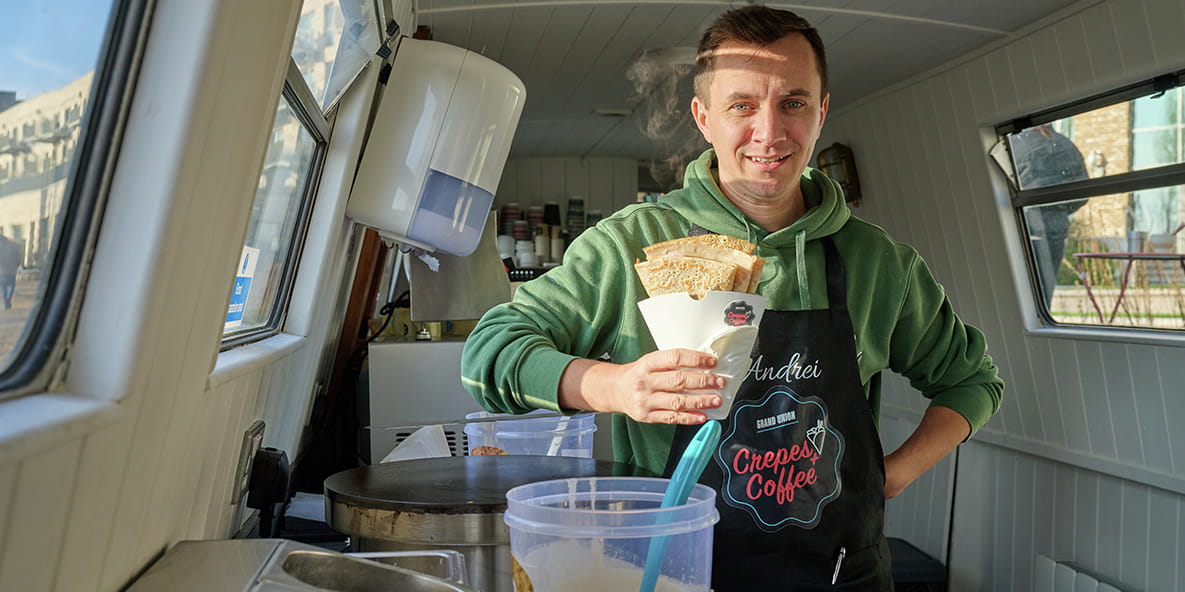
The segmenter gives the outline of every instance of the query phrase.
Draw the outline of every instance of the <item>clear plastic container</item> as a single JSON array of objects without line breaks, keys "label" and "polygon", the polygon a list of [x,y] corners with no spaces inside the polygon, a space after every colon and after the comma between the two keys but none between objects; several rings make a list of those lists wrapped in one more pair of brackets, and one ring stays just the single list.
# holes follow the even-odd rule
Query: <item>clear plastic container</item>
[{"label": "clear plastic container", "polygon": [[468,453],[475,454],[500,454],[562,456],[592,458],[594,436],[597,429],[593,413],[559,417],[553,412],[540,410],[521,415],[495,414],[484,412],[466,414],[467,420],[505,418],[494,421],[465,424],[464,431],[468,438]]},{"label": "clear plastic container", "polygon": [[653,538],[669,538],[656,592],[706,592],[710,589],[713,527],[719,518],[715,505],[715,491],[701,484],[695,486],[686,504],[669,508],[660,508],[669,480],[637,477],[590,477],[537,482],[515,487],[507,493],[508,507],[504,517],[510,532],[511,554],[522,569],[516,576],[529,578],[535,592],[603,592],[611,590],[638,590]]}]

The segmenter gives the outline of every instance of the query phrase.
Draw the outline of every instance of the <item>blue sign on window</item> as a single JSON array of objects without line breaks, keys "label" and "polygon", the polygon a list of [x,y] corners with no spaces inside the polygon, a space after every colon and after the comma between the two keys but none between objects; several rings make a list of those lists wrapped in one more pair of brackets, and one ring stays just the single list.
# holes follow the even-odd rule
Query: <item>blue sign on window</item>
[{"label": "blue sign on window", "polygon": [[224,331],[238,327],[242,324],[248,296],[260,250],[255,248],[244,246],[238,267],[231,296],[224,328]]}]

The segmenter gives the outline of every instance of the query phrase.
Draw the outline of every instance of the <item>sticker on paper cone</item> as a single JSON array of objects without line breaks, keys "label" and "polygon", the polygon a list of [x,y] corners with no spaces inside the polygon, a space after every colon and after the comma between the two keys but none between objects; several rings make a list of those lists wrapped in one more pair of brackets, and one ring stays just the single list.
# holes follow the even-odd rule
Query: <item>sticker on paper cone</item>
[{"label": "sticker on paper cone", "polygon": [[732,327],[752,325],[755,317],[753,306],[744,300],[731,302],[725,311],[724,320],[725,324]]},{"label": "sticker on paper cone", "polygon": [[783,386],[774,387],[762,400],[737,406],[728,432],[723,438],[714,458],[725,474],[721,490],[723,498],[730,506],[747,511],[764,532],[777,532],[789,525],[811,530],[818,525],[824,507],[838,498],[842,489],[839,470],[845,446],[842,436],[830,423],[825,403],[817,397],[804,397]]}]

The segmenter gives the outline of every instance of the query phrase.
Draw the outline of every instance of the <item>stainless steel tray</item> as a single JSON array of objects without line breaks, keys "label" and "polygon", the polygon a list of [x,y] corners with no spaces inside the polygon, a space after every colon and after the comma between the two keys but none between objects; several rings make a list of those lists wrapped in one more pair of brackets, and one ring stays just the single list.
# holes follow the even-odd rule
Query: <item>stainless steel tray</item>
[{"label": "stainless steel tray", "polygon": [[329,590],[340,592],[389,592],[394,589],[409,592],[473,592],[472,588],[444,579],[397,566],[325,550],[314,546],[281,539],[237,539],[229,540],[185,541],[178,543],[128,588],[128,592],[315,592]]},{"label": "stainless steel tray", "polygon": [[461,584],[467,584],[466,568],[464,555],[458,551],[450,550],[419,550],[414,551],[364,552],[347,553],[348,556],[357,557],[384,564],[408,569]]}]

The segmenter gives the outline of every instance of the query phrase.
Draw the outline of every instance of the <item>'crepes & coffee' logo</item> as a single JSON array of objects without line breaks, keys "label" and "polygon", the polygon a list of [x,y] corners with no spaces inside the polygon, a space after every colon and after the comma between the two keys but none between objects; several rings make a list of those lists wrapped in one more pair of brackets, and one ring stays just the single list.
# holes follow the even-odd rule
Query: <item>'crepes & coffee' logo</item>
[{"label": "'crepes & coffee' logo", "polygon": [[752,325],[755,316],[753,307],[747,301],[732,301],[724,312],[724,321],[726,325],[735,327]]},{"label": "'crepes & coffee' logo", "polygon": [[837,499],[842,489],[839,468],[846,447],[844,438],[830,423],[826,404],[818,397],[800,395],[783,386],[772,388],[762,400],[749,402],[735,408],[729,431],[724,434],[714,457],[725,475],[720,494],[728,505],[748,512],[758,527],[767,532],[776,532],[789,525],[811,530],[818,525],[824,507]]}]

